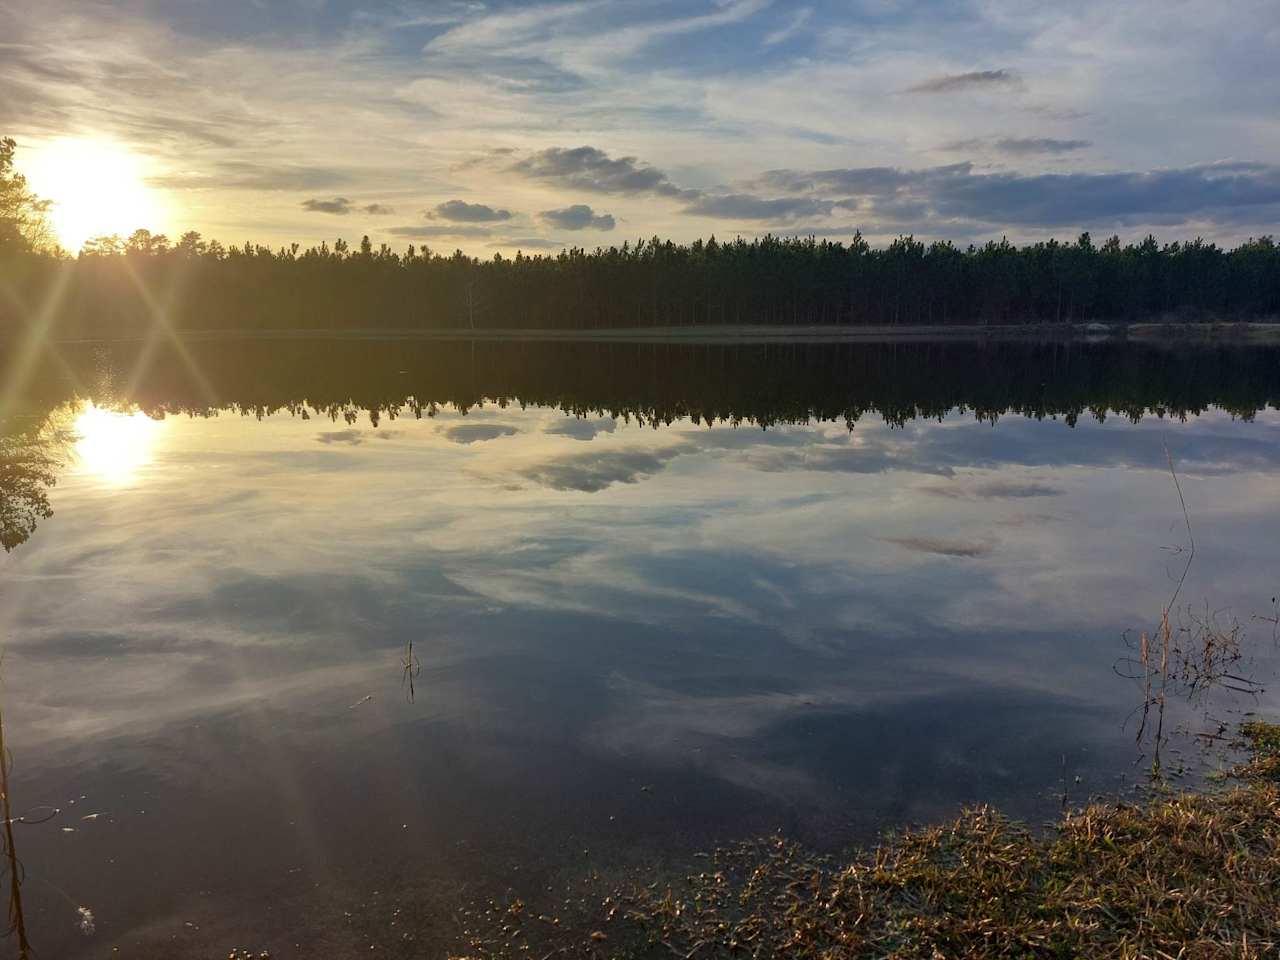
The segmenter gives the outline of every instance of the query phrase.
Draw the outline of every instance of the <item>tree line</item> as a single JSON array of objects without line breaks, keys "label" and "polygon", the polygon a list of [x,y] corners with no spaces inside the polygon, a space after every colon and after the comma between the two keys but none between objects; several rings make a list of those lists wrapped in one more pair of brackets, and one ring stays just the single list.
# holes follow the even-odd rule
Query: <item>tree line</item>
[{"label": "tree line", "polygon": [[39,201],[12,170],[12,140],[0,157],[0,218],[0,330],[17,331],[38,317],[67,337],[135,335],[159,320],[176,330],[583,329],[702,325],[959,325],[1161,320],[1175,322],[1272,319],[1280,316],[1280,249],[1269,235],[1227,249],[1201,239],[1160,245],[1153,236],[1125,245],[1115,236],[1097,244],[1087,232],[1067,243],[1053,239],[1021,247],[1003,240],[965,247],[901,236],[885,247],[874,247],[856,233],[849,242],[777,236],[681,244],[657,238],[592,250],[572,246],[554,254],[476,257],[411,245],[399,252],[365,238],[354,248],[343,241],[311,247],[226,246],[190,231],[176,241],[144,230],[90,241],[74,259],[50,247]]}]

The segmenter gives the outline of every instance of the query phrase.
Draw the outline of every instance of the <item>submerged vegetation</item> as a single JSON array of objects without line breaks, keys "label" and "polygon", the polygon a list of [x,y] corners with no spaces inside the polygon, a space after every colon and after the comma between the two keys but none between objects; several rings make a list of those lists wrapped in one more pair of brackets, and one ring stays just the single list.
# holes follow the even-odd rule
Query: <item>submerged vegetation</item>
[{"label": "submerged vegetation", "polygon": [[789,957],[823,960],[870,957],[936,958],[1262,958],[1280,951],[1280,726],[1255,720],[1241,727],[1253,758],[1235,771],[1244,782],[1216,792],[1158,792],[1138,803],[1098,802],[1065,814],[1049,833],[1031,831],[984,807],[967,811],[950,823],[907,831],[842,864],[777,838],[715,853],[701,871],[672,884],[643,882],[608,895],[599,913],[571,933],[513,906],[502,912],[499,935],[475,938],[467,949],[482,956]]},{"label": "submerged vegetation", "polygon": [[157,325],[167,330],[468,329],[585,329],[704,325],[952,325],[1107,321],[1276,318],[1280,313],[1280,249],[1269,235],[1227,249],[1198,239],[1161,245],[1152,237],[1124,245],[1116,235],[1098,244],[1087,232],[1066,244],[1055,239],[1020,247],[1005,240],[964,247],[903,236],[877,249],[857,233],[846,242],[790,237],[674,242],[656,237],[607,248],[562,250],[559,254],[482,259],[409,245],[403,252],[365,238],[354,248],[342,240],[314,247],[225,246],[188,231],[175,242],[145,230],[90,241],[75,259],[49,247],[41,203],[13,170],[14,141],[6,139],[0,155],[0,335],[35,326],[45,335],[95,337],[136,335]]}]

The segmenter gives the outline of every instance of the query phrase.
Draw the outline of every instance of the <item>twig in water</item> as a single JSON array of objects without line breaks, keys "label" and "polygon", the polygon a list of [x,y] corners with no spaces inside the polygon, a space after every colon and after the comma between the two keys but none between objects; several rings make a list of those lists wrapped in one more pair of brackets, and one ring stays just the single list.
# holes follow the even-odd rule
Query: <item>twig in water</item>
[{"label": "twig in water", "polygon": [[407,643],[406,652],[401,661],[403,670],[402,679],[402,689],[404,690],[407,702],[413,703],[415,699],[415,681],[421,670],[420,662],[414,653],[412,638]]},{"label": "twig in water", "polygon": [[1189,550],[1186,563],[1173,594],[1165,608],[1164,615],[1164,620],[1167,626],[1169,612],[1174,606],[1186,580],[1196,552],[1196,546],[1187,506],[1168,446],[1166,441],[1163,446],[1166,459],[1179,499],[1183,515],[1189,543]]},{"label": "twig in water", "polygon": [[21,893],[23,878],[22,866],[17,857],[12,828],[14,820],[12,815],[8,775],[11,765],[11,757],[4,744],[3,731],[3,720],[0,716],[0,811],[4,819],[4,853],[7,860],[10,884],[9,905],[10,932],[16,934],[18,943],[18,960],[29,960],[33,952],[27,936]]}]

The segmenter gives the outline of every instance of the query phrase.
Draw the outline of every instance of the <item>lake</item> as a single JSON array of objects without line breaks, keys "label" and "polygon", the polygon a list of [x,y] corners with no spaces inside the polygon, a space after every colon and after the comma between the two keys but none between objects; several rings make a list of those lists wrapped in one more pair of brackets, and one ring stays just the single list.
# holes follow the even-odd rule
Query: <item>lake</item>
[{"label": "lake", "polygon": [[[1145,693],[1131,659],[1178,587],[1174,632],[1193,639],[1204,620],[1241,641],[1231,672],[1270,687],[1278,669],[1274,625],[1280,519],[1280,352],[1273,347],[1034,343],[755,345],[314,342],[83,344],[8,354],[3,433],[10,468],[3,516],[16,519],[0,563],[4,738],[13,756],[10,790],[15,824],[27,929],[43,957],[223,956],[236,944],[284,957],[421,956],[467,941],[473,905],[518,898],[547,910],[590,883],[679,872],[709,847],[776,832],[831,852],[983,802],[1036,824],[1093,795],[1123,795],[1145,781],[1155,750],[1150,727],[1136,743]],[[1196,735],[1280,706],[1277,695],[1216,688],[1168,699],[1161,758],[1167,775],[1191,783],[1226,763]],[[80,906],[93,911],[94,933],[79,930]]]}]

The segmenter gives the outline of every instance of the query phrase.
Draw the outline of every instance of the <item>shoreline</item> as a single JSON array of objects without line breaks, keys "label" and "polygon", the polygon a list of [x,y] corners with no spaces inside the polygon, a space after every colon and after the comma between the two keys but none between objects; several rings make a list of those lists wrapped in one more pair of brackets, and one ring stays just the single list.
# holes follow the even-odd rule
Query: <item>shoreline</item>
[{"label": "shoreline", "polygon": [[[1190,343],[1219,342],[1246,343],[1280,343],[1280,323],[1255,322],[1161,323],[1132,323],[963,325],[869,326],[807,325],[793,326],[755,325],[578,329],[354,328],[336,330],[319,328],[251,330],[227,329],[183,331],[179,339],[190,342],[234,340],[330,340],[351,341],[652,343],[657,344],[879,343],[942,342],[1093,342]],[[147,335],[121,337],[51,339],[55,343],[128,343],[146,341]],[[13,343],[19,337],[0,337],[0,344]]]},{"label": "shoreline", "polygon": [[[1046,830],[1022,824],[985,805],[967,809],[957,817],[888,833],[878,842],[845,855],[819,855],[776,834],[705,854],[673,876],[644,875],[610,889],[601,902],[562,918],[554,901],[491,905],[491,929],[471,934],[450,956],[496,960],[519,956],[660,956],[948,957],[1003,958],[1031,956],[1111,958],[1187,955],[1255,960],[1280,948],[1273,895],[1280,881],[1280,725],[1256,720],[1242,724],[1232,741],[1245,757],[1223,774],[1235,784],[1175,789],[1160,781],[1138,802],[1101,796],[1064,810]],[[525,913],[550,924],[524,922]]]}]

